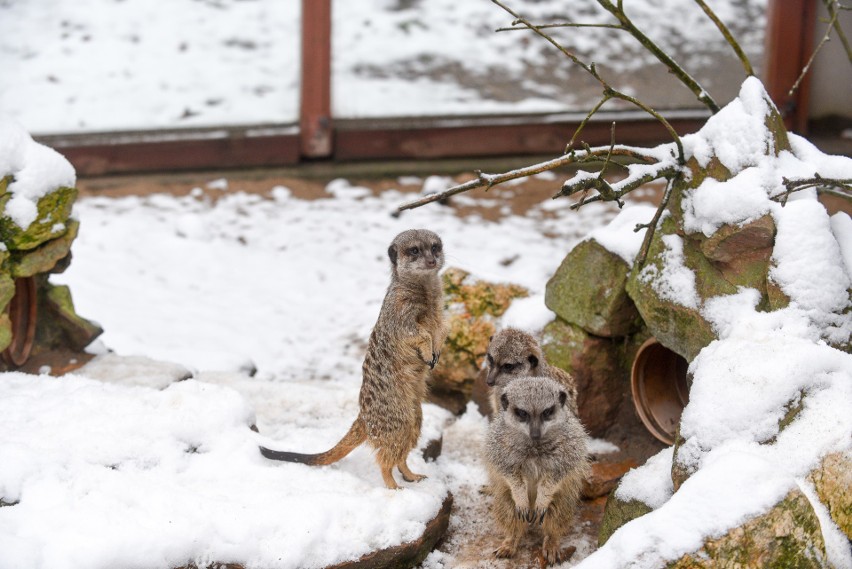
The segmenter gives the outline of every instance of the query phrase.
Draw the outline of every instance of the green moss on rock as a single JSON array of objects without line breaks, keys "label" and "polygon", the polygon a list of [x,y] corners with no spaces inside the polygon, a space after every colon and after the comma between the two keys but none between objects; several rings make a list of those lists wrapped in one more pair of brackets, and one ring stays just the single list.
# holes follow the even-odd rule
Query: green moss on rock
[{"label": "green moss on rock", "polygon": [[51,271],[57,263],[68,255],[72,244],[78,233],[79,227],[79,222],[75,220],[70,220],[64,232],[59,236],[30,251],[24,252],[14,252],[12,256],[11,271],[13,277],[28,277],[40,273]]},{"label": "green moss on rock", "polygon": [[807,498],[800,490],[794,489],[767,512],[748,521],[740,527],[731,530],[721,537],[707,540],[699,550],[686,555],[668,565],[670,569],[711,569],[721,568],[756,569],[813,569],[830,567],[826,555],[824,542],[819,521]]},{"label": "green moss on rock", "polygon": [[[56,224],[63,224],[68,221],[77,192],[77,188],[61,187],[39,199],[37,204],[38,212],[36,220],[28,228],[20,228],[12,219],[5,215],[0,216],[0,237],[11,250],[29,250],[34,248],[54,237],[53,231]],[[5,211],[5,205],[11,195],[7,192],[0,201],[0,205]]]},{"label": "green moss on rock", "polygon": [[828,454],[820,464],[809,476],[809,480],[813,483],[820,501],[826,506],[832,519],[846,536],[850,540],[852,540],[852,451]]},{"label": "green moss on rock", "polygon": [[547,283],[545,302],[548,307],[561,318],[595,335],[607,337],[624,337],[641,329],[641,320],[633,302],[626,293],[625,286],[630,268],[625,261],[592,239],[580,243],[566,256],[553,276]]},{"label": "green moss on rock", "polygon": [[629,522],[646,514],[652,511],[651,507],[641,501],[635,500],[624,501],[617,498],[616,493],[617,489],[610,494],[607,500],[601,525],[598,536],[598,547],[603,546],[609,539],[615,531]]},{"label": "green moss on rock", "polygon": [[529,293],[525,288],[515,284],[493,283],[475,279],[465,271],[452,267],[442,275],[446,307],[445,313],[448,329],[448,334],[438,364],[432,374],[430,400],[459,413],[470,398],[475,378],[483,362],[490,338],[496,331],[495,320],[504,314],[515,298],[526,297]]},{"label": "green moss on rock", "polygon": [[12,327],[10,318],[5,312],[0,315],[0,352],[6,350],[12,341]]}]

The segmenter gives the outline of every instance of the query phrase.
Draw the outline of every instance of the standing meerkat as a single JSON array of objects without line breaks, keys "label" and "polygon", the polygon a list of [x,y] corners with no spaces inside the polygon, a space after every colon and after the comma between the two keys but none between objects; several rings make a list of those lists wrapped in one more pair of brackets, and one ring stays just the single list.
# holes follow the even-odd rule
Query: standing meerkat
[{"label": "standing meerkat", "polygon": [[369,339],[366,356],[362,368],[363,376],[359,399],[360,412],[347,433],[332,449],[316,455],[276,451],[260,446],[261,454],[270,459],[314,465],[328,465],[340,460],[365,441],[374,449],[385,485],[391,489],[399,488],[391,471],[397,466],[406,482],[421,481],[425,476],[412,472],[406,463],[409,452],[416,447],[422,424],[422,405],[427,389],[426,382],[429,371],[436,365],[446,334],[444,319],[442,286],[438,273],[443,265],[444,256],[441,238],[430,230],[407,230],[395,237],[388,250],[392,268],[391,280],[377,321]]},{"label": "standing meerkat", "polygon": [[492,416],[499,411],[501,394],[508,384],[517,378],[532,376],[547,377],[561,384],[568,397],[567,401],[574,416],[578,414],[577,399],[577,389],[573,377],[562,369],[548,364],[540,346],[534,337],[527,333],[513,328],[505,328],[491,337],[486,356],[487,371],[485,381],[492,389],[491,398]]},{"label": "standing meerkat", "polygon": [[485,457],[494,496],[493,514],[507,534],[495,553],[498,558],[513,557],[521,539],[531,526],[540,525],[543,535],[542,556],[549,565],[561,561],[560,542],[573,518],[583,482],[590,470],[587,454],[588,435],[568,405],[568,395],[563,386],[547,377],[523,377],[513,381],[501,392],[498,416],[490,423],[485,442]]}]

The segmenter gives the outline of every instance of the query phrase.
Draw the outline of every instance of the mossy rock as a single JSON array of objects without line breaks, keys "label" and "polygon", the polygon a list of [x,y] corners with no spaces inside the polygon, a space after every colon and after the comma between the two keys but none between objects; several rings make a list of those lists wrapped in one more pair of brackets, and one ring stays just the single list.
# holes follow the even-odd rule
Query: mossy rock
[{"label": "mossy rock", "polygon": [[823,459],[818,467],[807,477],[813,484],[820,500],[827,508],[831,517],[848,539],[852,541],[852,451],[831,453]]},{"label": "mossy rock", "polygon": [[36,326],[36,347],[38,351],[60,348],[65,348],[79,351],[84,348],[103,332],[100,326],[81,317],[75,311],[70,290],[66,285],[54,285],[48,282],[47,275],[41,274],[37,277],[38,311],[39,315]]},{"label": "mossy rock", "polygon": [[579,326],[591,334],[607,337],[623,337],[638,331],[642,325],[641,319],[633,302],[627,294],[625,287],[630,267],[622,258],[608,250],[592,238],[578,244],[564,259],[546,287],[545,303],[550,310],[566,321]]},{"label": "mossy rock", "polygon": [[629,375],[632,358],[629,354],[635,355],[636,349],[633,339],[614,339],[595,336],[575,325],[558,318],[543,328],[542,348],[548,363],[566,371],[574,377],[577,386],[579,418],[591,435],[600,436],[615,422],[621,405],[630,399]]},{"label": "mossy rock", "polygon": [[7,313],[0,313],[0,352],[1,352],[7,349],[11,343],[13,338],[11,321]]},{"label": "mossy rock", "polygon": [[[68,221],[77,193],[77,188],[61,187],[39,199],[37,204],[38,214],[35,221],[26,228],[20,228],[12,219],[5,215],[0,216],[0,238],[11,250],[30,250],[55,237],[54,228],[57,224],[64,224]],[[7,192],[0,199],[0,206],[3,210],[11,195]]]},{"label": "mossy rock", "polygon": [[826,568],[830,567],[825,550],[825,545],[819,521],[806,496],[800,490],[796,489],[789,493],[766,513],[758,516],[718,538],[708,539],[700,549],[684,556],[668,565],[670,569],[711,569],[721,568],[756,569],[795,569]]},{"label": "mossy rock", "polygon": [[[8,271],[0,269],[0,312],[4,311],[15,294],[15,285],[14,280],[8,272]],[[9,254],[4,251],[0,253],[0,262],[5,261],[5,259]]]},{"label": "mossy rock", "polygon": [[60,236],[47,242],[32,250],[25,252],[13,252],[11,263],[11,275],[16,278],[33,276],[38,273],[50,272],[59,261],[65,258],[70,251],[72,244],[78,233],[80,223],[76,220],[68,220],[64,233]]},{"label": "mossy rock", "polygon": [[627,523],[652,511],[652,508],[646,504],[638,500],[623,501],[616,496],[617,488],[608,496],[598,536],[598,547],[603,546],[616,531]]},{"label": "mossy rock", "polygon": [[513,299],[529,296],[529,292],[525,288],[515,284],[493,283],[476,279],[462,269],[450,268],[442,275],[446,306],[445,315],[448,328],[448,334],[438,363],[431,376],[430,400],[455,412],[461,412],[470,398],[475,379],[483,363],[490,338],[496,331],[495,321],[507,311]]},{"label": "mossy rock", "polygon": [[[634,302],[650,333],[663,345],[690,361],[706,346],[717,338],[712,326],[701,314],[698,307],[686,306],[664,297],[656,288],[656,283],[663,273],[667,248],[663,240],[663,236],[679,234],[673,217],[668,217],[654,234],[645,266],[640,270],[633,270],[627,282],[626,290]],[[736,293],[736,287],[727,282],[691,242],[679,235],[683,242],[683,265],[695,273],[696,289],[701,300],[713,296]]]}]

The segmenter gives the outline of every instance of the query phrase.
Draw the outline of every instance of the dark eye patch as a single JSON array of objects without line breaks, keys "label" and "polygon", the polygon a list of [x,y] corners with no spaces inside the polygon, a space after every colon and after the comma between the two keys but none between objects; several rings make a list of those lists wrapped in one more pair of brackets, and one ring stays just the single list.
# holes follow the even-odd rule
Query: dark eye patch
[{"label": "dark eye patch", "polygon": [[520,422],[526,422],[528,421],[530,416],[528,412],[524,410],[519,408],[514,408],[514,412],[516,416]]},{"label": "dark eye patch", "polygon": [[412,256],[417,256],[420,252],[420,251],[419,247],[415,246],[408,249],[408,253]]},{"label": "dark eye patch", "polygon": [[431,246],[431,250],[433,254],[436,254],[441,251],[441,245],[437,243]]},{"label": "dark eye patch", "polygon": [[509,363],[505,363],[501,365],[501,370],[504,372],[510,372],[514,370],[517,364]]},{"label": "dark eye patch", "polygon": [[489,365],[492,366],[494,365],[494,361],[493,357],[489,354],[486,354],[486,358]]},{"label": "dark eye patch", "polygon": [[555,414],[555,410],[556,410],[555,406],[551,406],[543,411],[542,414],[542,419],[545,420],[550,420],[553,416]]}]

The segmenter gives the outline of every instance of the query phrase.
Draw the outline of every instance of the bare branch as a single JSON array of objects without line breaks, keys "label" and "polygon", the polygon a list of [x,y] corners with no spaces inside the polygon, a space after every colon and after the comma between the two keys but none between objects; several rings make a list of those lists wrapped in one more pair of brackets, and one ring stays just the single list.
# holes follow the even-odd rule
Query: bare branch
[{"label": "bare branch", "polygon": [[569,142],[566,146],[565,153],[568,153],[573,147],[576,140],[594,114],[596,114],[604,104],[613,97],[605,92],[600,101],[595,105],[578,126]]},{"label": "bare branch", "polygon": [[626,31],[632,35],[635,39],[669,69],[671,73],[681,81],[686,87],[692,91],[701,103],[708,107],[713,114],[717,113],[720,109],[718,105],[705,89],[693,77],[634,25],[625,13],[621,1],[616,6],[609,0],[597,0],[600,5],[609,12],[619,21]]},{"label": "bare branch", "polygon": [[[570,27],[577,28],[602,28],[622,30],[624,29],[621,25],[615,24],[603,24],[581,23],[563,22],[565,23],[554,23],[534,26],[535,29],[541,30],[541,29]],[[495,32],[526,30],[530,29],[525,26],[523,27],[507,27],[497,28]]]},{"label": "bare branch", "polygon": [[852,63],[852,48],[837,18],[836,13],[839,10],[849,10],[850,8],[839,4],[836,0],[823,0],[830,17],[835,19],[834,24],[835,31],[842,44],[843,45],[850,63]]},{"label": "bare branch", "polygon": [[826,28],[825,33],[798,77],[788,92],[788,96],[792,96],[797,89],[809,70],[814,61],[816,56],[827,41],[829,41],[831,32],[837,20],[839,12],[835,11]]},{"label": "bare branch", "polygon": [[489,188],[511,180],[526,177],[574,163],[581,163],[600,162],[610,151],[612,156],[622,157],[648,164],[654,164],[658,163],[658,158],[637,148],[617,145],[610,150],[610,147],[599,147],[570,153],[551,160],[499,174],[487,174],[477,171],[477,178],[468,182],[453,187],[443,192],[428,195],[398,207],[397,211],[402,211],[419,207],[433,202],[440,201],[457,194],[484,187]]},{"label": "bare branch", "polygon": [[843,198],[848,200],[852,200],[852,179],[825,178],[816,173],[813,178],[801,179],[794,179],[782,178],[782,183],[787,190],[771,198],[785,205],[790,194],[807,189],[816,188],[818,192],[832,195]]},{"label": "bare branch", "polygon": [[702,0],[694,0],[714,23],[718,29],[742,63],[747,75],[753,76],[754,72],[750,62],[747,56],[730,31],[706,3]]},{"label": "bare branch", "polygon": [[650,245],[663,212],[667,206],[676,181],[673,177],[668,183],[661,200],[651,221],[646,225],[637,225],[634,231],[640,231],[643,227],[647,229],[640,251],[638,255],[638,259],[634,262],[632,271],[637,271],[642,269],[649,253]]}]

